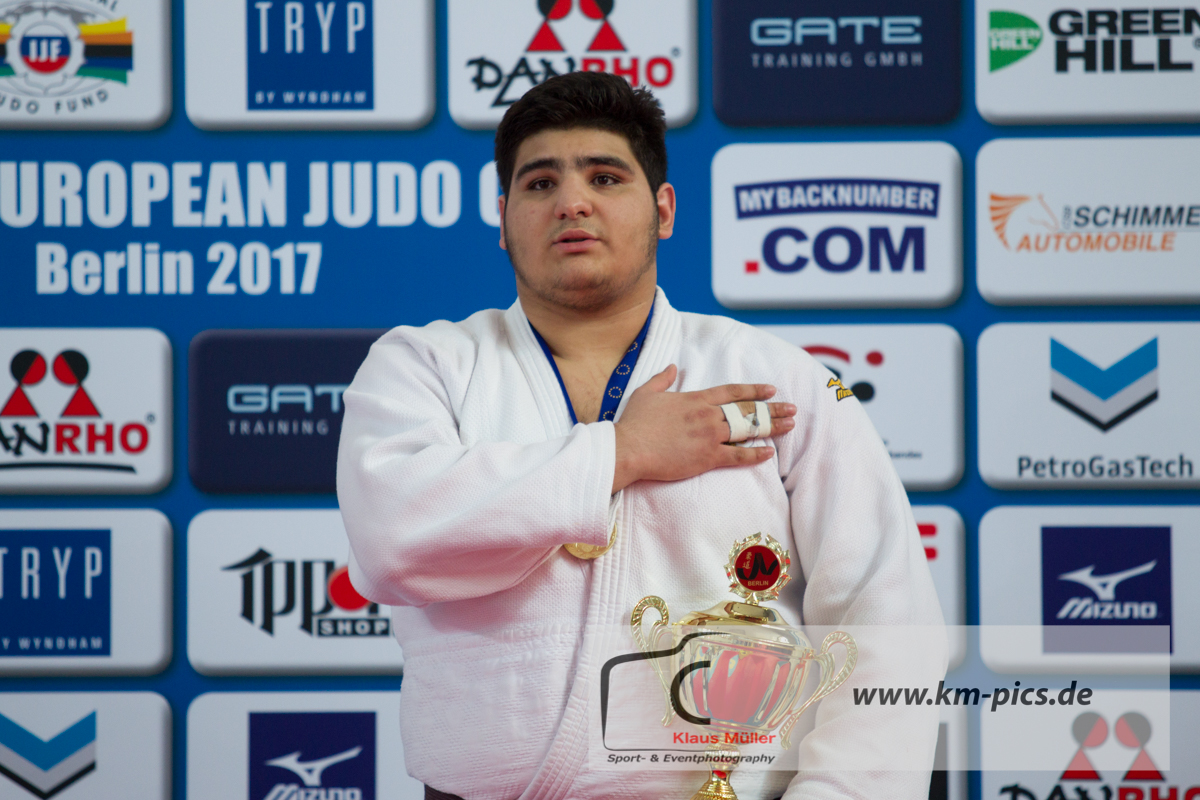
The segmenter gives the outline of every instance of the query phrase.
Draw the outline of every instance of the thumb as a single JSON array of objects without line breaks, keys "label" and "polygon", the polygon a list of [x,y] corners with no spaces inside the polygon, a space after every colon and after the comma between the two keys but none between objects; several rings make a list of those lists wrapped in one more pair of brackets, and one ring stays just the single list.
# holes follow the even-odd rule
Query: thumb
[{"label": "thumb", "polygon": [[644,385],[649,391],[656,392],[663,392],[670,388],[673,384],[677,375],[677,368],[673,363],[661,372],[654,376]]}]

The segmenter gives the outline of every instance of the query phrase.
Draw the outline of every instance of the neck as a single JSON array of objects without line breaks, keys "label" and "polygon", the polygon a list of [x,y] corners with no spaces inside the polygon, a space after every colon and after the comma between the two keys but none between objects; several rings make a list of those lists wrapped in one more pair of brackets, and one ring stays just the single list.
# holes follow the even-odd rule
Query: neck
[{"label": "neck", "polygon": [[639,281],[635,289],[601,309],[582,311],[551,304],[527,291],[518,280],[518,294],[524,311],[533,326],[543,337],[558,360],[575,362],[598,360],[615,366],[644,325],[655,298],[656,284],[654,269],[647,273],[648,280]]}]

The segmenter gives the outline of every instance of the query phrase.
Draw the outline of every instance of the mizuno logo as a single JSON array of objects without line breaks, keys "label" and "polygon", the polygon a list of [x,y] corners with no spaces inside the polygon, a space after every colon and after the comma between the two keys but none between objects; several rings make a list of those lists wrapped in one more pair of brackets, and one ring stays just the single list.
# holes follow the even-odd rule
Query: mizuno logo
[{"label": "mizuno logo", "polygon": [[840,379],[836,378],[830,378],[826,388],[832,388],[836,387],[836,398],[838,402],[846,398],[854,395],[853,391],[844,387]]},{"label": "mizuno logo", "polygon": [[1150,561],[1145,564],[1120,572],[1108,575],[1098,576],[1093,575],[1094,565],[1060,575],[1060,580],[1072,581],[1084,585],[1093,591],[1098,599],[1104,601],[1111,601],[1115,600],[1116,587],[1122,582],[1127,579],[1150,572],[1155,568],[1157,561]]},{"label": "mizuno logo", "polygon": [[1106,368],[1101,368],[1057,340],[1050,339],[1051,398],[1105,433],[1156,400],[1158,396],[1157,372],[1158,360],[1157,337]]},{"label": "mizuno logo", "polygon": [[48,740],[44,740],[0,713],[0,773],[43,800],[54,796],[95,769],[96,712],[94,711]]},{"label": "mizuno logo", "polygon": [[303,780],[306,787],[321,787],[321,774],[325,769],[335,764],[357,757],[362,752],[362,747],[358,746],[337,754],[320,759],[305,762],[299,761],[300,751],[266,761],[266,765],[280,767],[291,771]]}]

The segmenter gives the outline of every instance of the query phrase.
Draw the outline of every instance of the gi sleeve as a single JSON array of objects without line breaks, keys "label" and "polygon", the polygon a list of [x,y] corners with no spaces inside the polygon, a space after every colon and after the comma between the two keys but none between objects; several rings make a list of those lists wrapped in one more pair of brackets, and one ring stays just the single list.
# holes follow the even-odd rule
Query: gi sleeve
[{"label": "gi sleeve", "polygon": [[345,410],[337,464],[338,499],[351,548],[350,575],[354,587],[367,598],[383,604],[414,606],[486,596],[515,586],[541,565],[562,543],[575,542],[602,545],[608,542],[611,487],[615,468],[615,431],[611,422],[576,425],[566,437],[522,444],[497,440],[464,446],[442,366],[394,331],[376,343],[344,396]]},{"label": "gi sleeve", "polygon": [[[867,707],[855,704],[854,688],[928,688],[930,698],[946,670],[947,650],[943,617],[907,496],[882,442],[857,399],[838,384],[828,385],[833,375],[814,363],[797,390],[797,427],[794,436],[780,439],[780,458],[800,564],[807,582],[802,607],[804,622],[817,645],[826,630],[841,628],[858,633],[859,661],[850,680],[818,705],[814,729],[800,744],[800,769],[785,798],[881,798],[921,800],[927,796],[938,730],[938,707],[924,704]],[[834,648],[839,665],[843,653]]]}]

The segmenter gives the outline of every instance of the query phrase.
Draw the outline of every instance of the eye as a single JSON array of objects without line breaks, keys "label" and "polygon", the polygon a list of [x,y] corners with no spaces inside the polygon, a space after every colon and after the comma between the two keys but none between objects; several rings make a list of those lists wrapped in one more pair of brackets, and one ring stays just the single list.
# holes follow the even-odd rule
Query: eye
[{"label": "eye", "polygon": [[531,182],[528,187],[529,190],[536,191],[542,191],[551,188],[553,184],[551,180],[547,178],[541,178]]},{"label": "eye", "polygon": [[618,185],[620,182],[619,178],[611,174],[605,173],[596,176],[593,180],[594,182],[604,186]]}]

